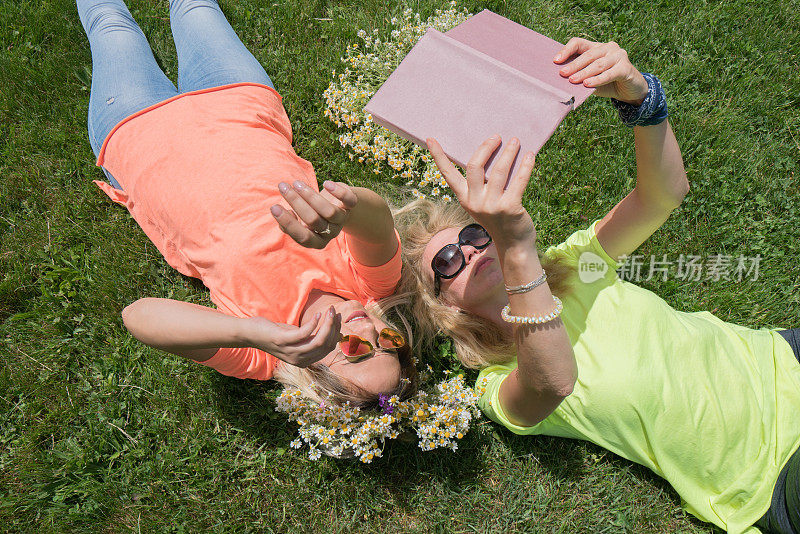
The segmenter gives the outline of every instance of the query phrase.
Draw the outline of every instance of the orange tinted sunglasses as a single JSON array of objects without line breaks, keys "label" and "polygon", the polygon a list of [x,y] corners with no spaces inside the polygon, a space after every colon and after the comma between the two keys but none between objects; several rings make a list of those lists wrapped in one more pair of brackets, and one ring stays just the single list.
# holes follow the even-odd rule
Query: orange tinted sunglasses
[{"label": "orange tinted sunglasses", "polygon": [[[342,336],[338,347],[350,363],[355,363],[375,354],[376,349],[371,342],[357,335],[351,334]],[[377,342],[380,349],[392,351],[405,346],[406,342],[404,336],[395,330],[389,328],[385,328],[379,332]]]}]

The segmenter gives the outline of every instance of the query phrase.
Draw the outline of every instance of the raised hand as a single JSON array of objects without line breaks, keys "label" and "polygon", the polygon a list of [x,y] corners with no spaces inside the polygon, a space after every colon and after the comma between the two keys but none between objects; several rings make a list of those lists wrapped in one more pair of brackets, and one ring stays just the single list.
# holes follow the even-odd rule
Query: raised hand
[{"label": "raised hand", "polygon": [[318,314],[301,327],[273,322],[261,317],[254,317],[249,319],[248,340],[253,346],[266,352],[289,364],[301,367],[306,367],[322,359],[336,347],[341,335],[341,316],[335,313],[332,307],[323,314]]},{"label": "raised hand", "polygon": [[642,75],[630,62],[626,51],[615,42],[600,43],[581,38],[572,37],[553,59],[554,63],[562,63],[578,53],[578,57],[559,71],[562,77],[569,77],[569,81],[574,84],[583,83],[584,87],[596,87],[595,95],[602,97],[612,97],[618,100],[636,105],[641,104],[648,92],[648,84]]},{"label": "raised hand", "polygon": [[466,180],[448,158],[437,141],[431,137],[427,141],[427,145],[439,170],[463,207],[469,212],[471,216],[489,232],[498,247],[510,246],[522,242],[532,243],[536,236],[535,228],[532,220],[522,204],[522,196],[528,183],[536,158],[532,152],[525,155],[514,176],[509,178],[510,168],[520,148],[519,141],[513,137],[496,160],[489,175],[485,174],[485,164],[501,143],[500,135],[495,135],[484,141],[474,153],[467,165]]},{"label": "raised hand", "polygon": [[347,221],[349,211],[357,205],[358,197],[348,185],[338,182],[325,181],[321,192],[316,191],[297,179],[291,186],[283,182],[279,183],[279,190],[293,210],[287,210],[279,205],[273,205],[270,209],[281,230],[292,238],[299,244],[307,248],[322,249],[334,238],[338,235]]}]

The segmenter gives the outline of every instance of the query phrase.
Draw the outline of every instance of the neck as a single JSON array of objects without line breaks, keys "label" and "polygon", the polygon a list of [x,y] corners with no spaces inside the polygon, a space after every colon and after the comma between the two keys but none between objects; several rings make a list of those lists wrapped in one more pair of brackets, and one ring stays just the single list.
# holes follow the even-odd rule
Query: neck
[{"label": "neck", "polygon": [[503,320],[501,314],[502,310],[509,302],[502,282],[483,301],[472,307],[469,311],[474,314],[489,321],[505,333],[510,340],[513,335],[513,325]]},{"label": "neck", "polygon": [[345,299],[332,293],[314,289],[309,295],[300,317],[300,326],[313,318],[316,313],[323,313],[327,311],[329,307],[345,300]]}]

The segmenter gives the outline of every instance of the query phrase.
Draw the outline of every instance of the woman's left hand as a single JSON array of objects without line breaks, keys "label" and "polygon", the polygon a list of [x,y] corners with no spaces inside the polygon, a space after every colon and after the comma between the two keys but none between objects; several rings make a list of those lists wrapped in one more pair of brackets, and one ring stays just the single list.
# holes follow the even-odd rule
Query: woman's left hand
[{"label": "woman's left hand", "polygon": [[299,244],[307,248],[322,249],[341,232],[349,217],[349,211],[358,203],[358,198],[354,191],[346,184],[327,181],[323,183],[324,189],[319,193],[303,182],[297,180],[291,185],[281,182],[278,186],[282,196],[288,202],[292,209],[288,210],[279,205],[273,205],[270,209],[282,231],[291,237]]},{"label": "woman's left hand", "polygon": [[562,77],[569,77],[570,82],[575,84],[580,83],[587,87],[596,87],[595,95],[602,97],[610,97],[635,105],[640,105],[648,93],[648,84],[642,75],[630,62],[626,51],[613,41],[606,43],[594,42],[573,36],[552,60],[556,63],[562,63],[574,55],[579,54],[572,62],[562,68],[559,72]]},{"label": "woman's left hand", "polygon": [[432,138],[427,139],[427,145],[440,172],[462,206],[492,237],[498,249],[503,251],[520,246],[533,246],[536,239],[536,231],[532,218],[522,204],[522,197],[528,184],[535,161],[535,156],[532,152],[521,158],[521,162],[514,176],[510,175],[511,166],[519,151],[520,145],[518,138],[511,138],[504,149],[498,156],[490,172],[486,175],[485,167],[488,160],[501,144],[500,135],[494,135],[483,142],[474,152],[466,167],[466,177],[453,165],[436,139]]}]

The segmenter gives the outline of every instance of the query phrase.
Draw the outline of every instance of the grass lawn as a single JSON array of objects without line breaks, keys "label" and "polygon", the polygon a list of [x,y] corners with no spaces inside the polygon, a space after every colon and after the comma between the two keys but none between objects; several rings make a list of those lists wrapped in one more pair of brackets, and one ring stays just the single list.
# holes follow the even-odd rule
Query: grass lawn
[{"label": "grass lawn", "polygon": [[[210,304],[204,286],[171,270],[125,210],[111,203],[90,181],[104,177],[94,164],[85,129],[92,61],[74,5],[66,0],[0,2],[0,498],[0,530],[12,532],[181,532],[185,531],[434,532],[466,531],[593,532],[715,532],[713,528],[682,512],[678,496],[656,475],[592,445],[563,439],[518,437],[484,420],[472,430],[456,452],[421,452],[412,445],[392,442],[372,465],[328,459],[315,462],[287,447],[296,430],[273,407],[277,384],[233,379],[141,345],[122,328],[120,309],[139,297],[158,296]],[[571,35],[621,43],[638,69],[658,75],[667,91],[671,123],[680,144],[692,189],[685,202],[640,250],[640,254],[763,256],[757,281],[640,281],[681,311],[709,310],[724,320],[755,328],[800,326],[798,149],[800,142],[800,2],[727,1],[511,0],[463,3],[473,14],[486,7],[565,43]],[[359,28],[385,28],[389,18],[407,6],[427,16],[444,2],[222,0],[222,7],[238,34],[271,75],[293,123],[297,153],[314,164],[319,176],[373,187],[398,200],[406,189],[387,172],[379,176],[352,162],[338,145],[336,128],[323,116],[322,93]],[[564,122],[539,155],[527,198],[543,246],[558,242],[607,212],[636,181],[633,136],[607,101],[591,99]],[[166,0],[128,2],[167,75],[175,79],[178,66],[167,20]],[[449,364],[440,354],[430,356],[439,367]]]}]

